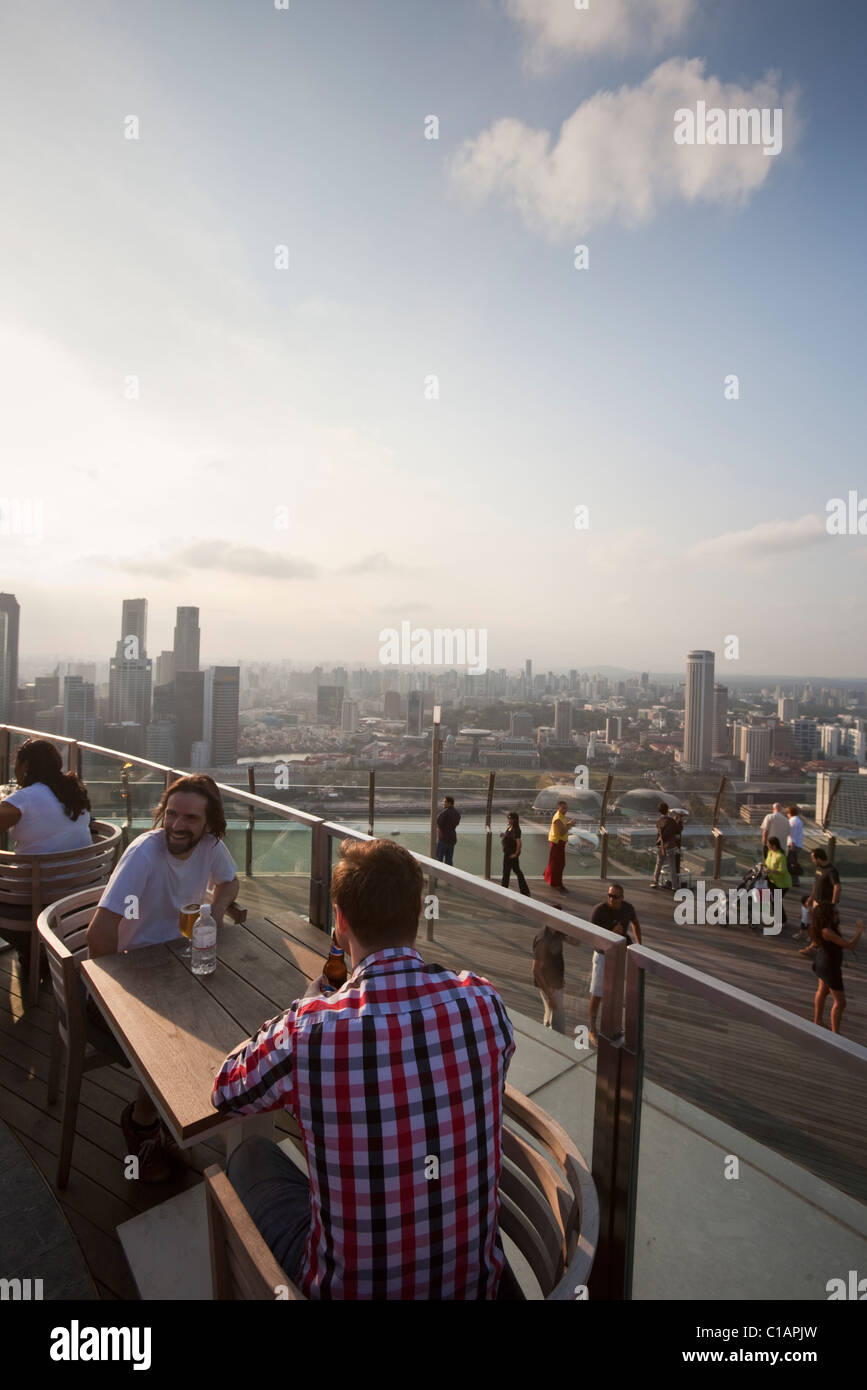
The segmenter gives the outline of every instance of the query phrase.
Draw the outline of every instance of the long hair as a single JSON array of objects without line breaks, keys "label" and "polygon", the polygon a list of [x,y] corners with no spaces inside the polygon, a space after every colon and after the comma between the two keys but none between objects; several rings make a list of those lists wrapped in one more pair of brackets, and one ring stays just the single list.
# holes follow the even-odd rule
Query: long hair
[{"label": "long hair", "polygon": [[205,774],[193,774],[178,778],[164,791],[154,811],[153,818],[153,828],[162,827],[169,798],[175,793],[193,793],[203,797],[206,801],[206,831],[218,839],[222,839],[226,831],[226,818],[219,790],[213,779]]},{"label": "long hair", "polygon": [[822,944],[822,932],[824,928],[835,929],[836,921],[834,905],[828,902],[821,902],[814,905],[810,914],[809,933],[811,942],[817,946]]},{"label": "long hair", "polygon": [[39,783],[46,785],[63,805],[65,814],[72,820],[77,820],[84,811],[90,811],[91,803],[85,785],[74,772],[64,773],[61,755],[52,743],[45,739],[31,739],[22,744],[16,755],[16,766],[19,783],[23,788]]},{"label": "long hair", "polygon": [[521,830],[518,812],[509,812],[507,815],[507,820],[509,823],[511,828],[520,836]]}]

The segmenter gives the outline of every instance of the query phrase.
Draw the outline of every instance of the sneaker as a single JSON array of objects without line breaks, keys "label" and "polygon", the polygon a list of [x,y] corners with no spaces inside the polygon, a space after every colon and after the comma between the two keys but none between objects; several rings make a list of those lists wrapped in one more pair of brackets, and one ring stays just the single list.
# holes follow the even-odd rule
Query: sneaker
[{"label": "sneaker", "polygon": [[134,1102],[130,1102],[123,1112],[121,1118],[121,1126],[127,1148],[127,1155],[137,1157],[139,1167],[138,1180],[146,1184],[156,1184],[168,1181],[173,1175],[173,1166],[163,1143],[163,1127],[159,1121],[154,1122],[153,1126],[145,1130],[133,1123],[132,1116]]},{"label": "sneaker", "polygon": [[650,881],[649,885],[650,889],[657,889],[659,886],[657,882]]}]

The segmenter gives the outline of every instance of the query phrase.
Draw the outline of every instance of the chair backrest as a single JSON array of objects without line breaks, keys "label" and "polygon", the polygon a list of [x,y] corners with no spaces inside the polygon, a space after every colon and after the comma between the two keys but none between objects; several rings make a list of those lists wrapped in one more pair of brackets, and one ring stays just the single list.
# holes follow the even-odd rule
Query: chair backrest
[{"label": "chair backrest", "polygon": [[303,1295],[285,1274],[223,1171],[217,1165],[207,1168],[204,1173],[213,1289],[213,1298],[219,1300],[284,1300],[305,1301]]},{"label": "chair backrest", "polygon": [[0,851],[0,918],[5,905],[30,906],[34,921],[44,907],[57,900],[89,887],[106,883],[115,865],[121,845],[121,828],[108,823],[99,821],[90,823],[99,836],[91,845],[67,851],[24,856],[14,851]]},{"label": "chair backrest", "polygon": [[84,1021],[78,987],[78,975],[81,961],[88,956],[87,929],[102,892],[102,885],[96,885],[55,902],[41,912],[37,920],[37,928],[46,952],[56,1001],[58,1025],[61,1037],[70,1049],[84,1045]]},{"label": "chair backrest", "polygon": [[500,1182],[500,1228],[514,1241],[532,1269],[545,1298],[556,1301],[575,1300],[581,1287],[586,1287],[597,1249],[599,1230],[599,1209],[595,1183],[584,1159],[565,1130],[541,1108],[507,1084],[504,1101],[503,1158]]}]

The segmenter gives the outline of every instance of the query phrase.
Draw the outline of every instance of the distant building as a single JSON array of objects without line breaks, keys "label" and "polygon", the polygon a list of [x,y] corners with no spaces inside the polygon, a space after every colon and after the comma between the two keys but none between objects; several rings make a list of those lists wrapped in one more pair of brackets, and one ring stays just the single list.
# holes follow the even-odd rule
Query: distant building
[{"label": "distant building", "polygon": [[344,697],[344,687],[329,685],[317,685],[316,723],[334,728],[340,727],[340,712]]},{"label": "distant building", "polygon": [[174,652],[170,650],[162,651],[156,660],[155,673],[155,686],[161,686],[169,684],[173,681],[174,673]]},{"label": "distant building", "polygon": [[65,736],[88,742],[96,742],[96,731],[95,692],[94,685],[85,681],[79,676],[65,676],[63,686],[63,732]]},{"label": "distant building", "polygon": [[769,727],[758,725],[740,726],[742,732],[739,756],[744,763],[746,782],[765,780],[769,771],[772,731]]},{"label": "distant building", "polygon": [[622,739],[622,718],[619,716],[609,716],[606,718],[605,731],[605,741],[609,744]]},{"label": "distant building", "polygon": [[406,731],[408,735],[421,735],[423,731],[424,699],[423,691],[411,690],[408,695],[407,704],[407,710]]},{"label": "distant building", "polygon": [[18,682],[18,662],[20,607],[14,595],[0,592],[0,722],[13,722],[13,709],[17,700]]},{"label": "distant building", "polygon": [[730,743],[727,724],[727,712],[728,688],[721,684],[714,684],[713,691],[713,716],[712,759],[728,756],[730,750]]},{"label": "distant building", "polygon": [[388,720],[399,720],[401,717],[401,694],[397,691],[390,690],[385,692],[384,697],[384,718]]},{"label": "distant building", "polygon": [[239,694],[240,666],[214,666],[204,673],[203,702],[203,740],[210,744],[210,765],[217,767],[231,767],[237,762],[239,726]]},{"label": "distant building", "polygon": [[780,721],[787,723],[795,719],[797,714],[798,703],[795,699],[787,697],[780,697],[777,702],[777,713]]},{"label": "distant building", "polygon": [[151,717],[152,665],[146,654],[147,614],[147,599],[123,600],[122,609],[122,632],[109,668],[109,690],[108,725],[138,724],[143,731]]},{"label": "distant building", "polygon": [[859,830],[867,829],[867,774],[856,772],[817,772],[816,784],[815,818],[818,824],[823,824],[830,797],[839,777],[840,787],[830,812],[830,828],[840,830],[848,829]]},{"label": "distant building", "polygon": [[174,719],[162,719],[148,725],[146,732],[146,759],[174,768],[177,763],[177,731]]},{"label": "distant building", "polygon": [[533,730],[532,715],[528,712],[520,711],[511,713],[510,718],[510,723],[509,734],[511,738],[532,738]]},{"label": "distant building", "polygon": [[60,689],[60,679],[56,670],[52,676],[37,676],[34,681],[34,688],[37,710],[44,710],[53,708],[61,702]]},{"label": "distant building", "polygon": [[816,719],[804,718],[797,718],[792,722],[793,744],[796,755],[805,759],[809,759],[818,747],[818,724]]},{"label": "distant building", "polygon": [[554,703],[555,719],[554,717],[555,742],[568,745],[571,739],[572,723],[572,702],[567,698],[557,698]]},{"label": "distant building", "polygon": [[136,757],[145,757],[145,730],[141,724],[129,721],[104,724],[101,736],[103,746]]},{"label": "distant building", "polygon": [[824,724],[818,727],[819,747],[825,758],[835,758],[840,756],[843,730],[841,726]]},{"label": "distant building", "polygon": [[177,750],[176,760],[180,769],[191,767],[192,744],[203,739],[204,692],[204,673],[200,671],[176,672],[174,683],[174,695],[176,726]]},{"label": "distant building", "polygon": [[357,701],[344,699],[341,708],[341,731],[345,734],[354,734],[358,732],[359,726],[359,705]]},{"label": "distant building", "polygon": [[178,607],[176,611],[176,623],[174,631],[173,664],[173,674],[182,671],[198,671],[200,664],[200,642],[199,611],[198,607]]},{"label": "distant building", "polygon": [[705,649],[688,652],[686,672],[684,737],[682,766],[685,771],[702,772],[710,769],[712,749],[714,672],[714,653]]}]

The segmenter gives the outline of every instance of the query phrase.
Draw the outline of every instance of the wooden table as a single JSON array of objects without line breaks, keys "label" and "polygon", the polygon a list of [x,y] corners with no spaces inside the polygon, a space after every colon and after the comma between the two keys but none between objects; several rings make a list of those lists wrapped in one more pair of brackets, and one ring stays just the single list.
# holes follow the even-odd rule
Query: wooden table
[{"label": "wooden table", "polygon": [[[228,1117],[213,1110],[210,1100],[214,1076],[227,1054],[248,1036],[253,1025],[241,1026],[237,1018],[257,1018],[259,1024],[277,1015],[304,992],[309,979],[289,961],[281,961],[243,926],[226,922],[218,931],[217,968],[210,976],[194,976],[180,953],[187,943],[181,940],[84,961],[81,968],[88,988],[178,1145],[185,1149],[214,1131],[224,1131],[228,1153],[252,1132],[273,1135],[273,1114]],[[251,975],[262,982],[265,994],[246,982]],[[267,954],[267,970],[256,970],[259,956]]]}]

